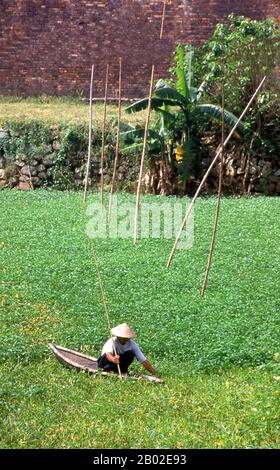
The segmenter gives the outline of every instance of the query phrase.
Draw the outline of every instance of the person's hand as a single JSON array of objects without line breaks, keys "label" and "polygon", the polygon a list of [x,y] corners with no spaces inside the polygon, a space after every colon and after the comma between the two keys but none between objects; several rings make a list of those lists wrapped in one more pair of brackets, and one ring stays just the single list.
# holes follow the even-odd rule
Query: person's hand
[{"label": "person's hand", "polygon": [[111,353],[107,353],[106,356],[109,361],[116,364],[119,364],[120,360],[120,356],[119,355],[115,355],[115,356]]},{"label": "person's hand", "polygon": [[119,364],[120,360],[120,356],[118,355],[114,356],[112,356],[112,362],[116,364]]}]

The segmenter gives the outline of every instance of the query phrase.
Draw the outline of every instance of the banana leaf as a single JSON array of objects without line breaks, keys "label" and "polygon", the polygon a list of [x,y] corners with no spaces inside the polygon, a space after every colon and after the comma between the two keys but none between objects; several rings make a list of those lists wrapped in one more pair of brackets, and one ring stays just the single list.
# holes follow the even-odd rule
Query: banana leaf
[{"label": "banana leaf", "polygon": [[182,94],[188,101],[190,98],[189,89],[187,81],[187,78],[184,71],[184,58],[185,54],[184,49],[181,45],[176,48],[178,65],[175,70],[177,76],[177,80],[176,87],[179,93]]},{"label": "banana leaf", "polygon": [[186,55],[187,67],[187,81],[188,89],[191,90],[192,86],[193,88],[194,73],[193,63],[194,61],[194,47],[191,47],[189,51],[188,51]]},{"label": "banana leaf", "polygon": [[[121,138],[123,142],[129,144],[129,143],[133,143],[138,139],[143,139],[145,130],[144,128],[134,128],[134,129],[124,132],[121,133]],[[150,128],[148,131],[148,138],[158,140],[161,138],[159,133],[154,131]]]},{"label": "banana leaf", "polygon": [[159,134],[162,136],[166,136],[168,131],[168,129],[172,128],[172,132],[173,131],[176,120],[176,116],[173,114],[169,112],[168,108],[169,107],[164,104],[160,109],[161,116],[160,117],[160,125]]},{"label": "banana leaf", "polygon": [[[143,144],[143,139],[140,141],[136,141],[127,145],[124,145],[124,150],[129,153],[133,153],[138,154],[142,152],[144,143]],[[159,135],[157,139],[152,138],[148,140],[148,148],[149,150],[153,150],[157,152],[159,152],[159,147],[160,149],[163,144],[163,140],[159,145],[160,140],[160,136]]]},{"label": "banana leaf", "polygon": [[120,132],[126,132],[131,131],[136,129],[136,127],[128,123],[122,122],[121,120],[120,125]]},{"label": "banana leaf", "polygon": [[[126,113],[131,113],[136,112],[147,109],[148,105],[148,98],[144,98],[134,103],[126,108],[125,109]],[[173,100],[169,100],[165,98],[155,97],[154,96],[151,100],[151,108],[157,110],[164,104],[169,105],[175,105],[175,104]]]},{"label": "banana leaf", "polygon": [[[189,100],[175,89],[168,86],[158,88],[156,92],[156,97],[164,98],[165,100],[165,104],[181,106],[185,107],[185,106],[189,104]],[[172,100],[172,103],[167,103],[166,100]]]},{"label": "banana leaf", "polygon": [[[216,119],[220,121],[222,120],[222,108],[219,106],[211,104],[204,104],[200,105],[197,105],[195,110],[201,113],[209,115]],[[225,124],[232,128],[236,123],[238,119],[236,116],[229,112],[230,111],[225,110],[224,112],[225,120]],[[243,132],[245,132],[245,127],[244,125],[241,121],[238,126],[238,129]]]},{"label": "banana leaf", "polygon": [[183,148],[184,151],[183,156],[182,162],[179,166],[179,175],[181,182],[185,182],[188,177],[190,176],[192,169],[194,160],[196,155],[195,156],[196,147],[194,141],[190,138],[184,143]]},{"label": "banana leaf", "polygon": [[172,123],[174,124],[176,120],[176,116],[165,109],[164,110],[162,106],[161,108],[158,108],[157,111],[159,111],[161,114],[164,120],[166,126],[168,123]]},{"label": "banana leaf", "polygon": [[155,94],[157,90],[164,87],[168,86],[167,82],[163,79],[159,79],[154,88]]},{"label": "banana leaf", "polygon": [[194,87],[190,87],[189,91],[190,97],[191,102],[193,103],[197,102],[198,98],[199,91],[198,89]]},{"label": "banana leaf", "polygon": [[197,101],[199,101],[207,86],[207,84],[205,80],[204,83],[203,81],[197,90]]},{"label": "banana leaf", "polygon": [[128,145],[124,147],[126,152],[130,153],[133,153],[138,154],[142,152],[143,148],[143,140],[142,142],[136,143],[129,145]]}]

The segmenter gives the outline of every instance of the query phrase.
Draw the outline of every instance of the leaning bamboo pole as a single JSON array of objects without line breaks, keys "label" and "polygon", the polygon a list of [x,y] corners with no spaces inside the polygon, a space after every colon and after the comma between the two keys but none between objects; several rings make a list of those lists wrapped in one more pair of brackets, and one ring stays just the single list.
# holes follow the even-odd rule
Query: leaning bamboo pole
[{"label": "leaning bamboo pole", "polygon": [[218,187],[218,192],[216,210],[211,242],[210,247],[207,264],[206,268],[205,275],[201,290],[201,296],[203,296],[205,292],[208,280],[210,268],[211,268],[212,259],[214,248],[216,236],[218,221],[220,210],[221,193],[222,187],[222,180],[224,160],[224,132],[225,128],[224,109],[224,86],[222,83],[222,133],[221,144],[222,148],[220,162],[219,180]]},{"label": "leaning bamboo pole", "polygon": [[108,63],[106,70],[105,86],[104,105],[103,119],[102,134],[102,142],[101,159],[100,172],[101,176],[100,187],[100,194],[101,210],[103,207],[103,196],[104,176],[104,172],[105,150],[105,135],[106,125],[107,107],[107,103],[108,81],[109,69],[109,65]]},{"label": "leaning bamboo pole", "polygon": [[92,65],[91,73],[90,92],[90,100],[89,121],[89,132],[88,153],[88,157],[86,171],[85,181],[84,192],[84,197],[83,199],[85,203],[85,201],[87,197],[88,179],[89,177],[89,173],[91,154],[92,132],[92,93],[93,83],[94,65]]},{"label": "leaning bamboo pole", "polygon": [[[186,214],[177,236],[167,262],[167,267],[169,267],[173,258],[176,249],[184,228],[188,219],[194,204],[197,198],[200,193],[204,183],[206,180],[212,168],[219,157],[222,151],[222,147],[220,147],[215,156],[200,184],[189,206]],[[227,137],[227,139],[225,140],[223,148],[226,146],[240,122],[250,107],[255,97],[256,97],[265,81],[267,77],[265,76],[254,93],[244,110],[238,119],[236,123]]]},{"label": "leaning bamboo pole", "polygon": [[108,222],[110,225],[111,217],[111,212],[113,196],[114,191],[115,187],[115,182],[117,174],[117,170],[119,157],[119,150],[120,134],[121,112],[121,97],[122,75],[122,60],[120,56],[119,61],[119,79],[118,100],[118,121],[117,128],[116,143],[115,156],[113,173],[111,185],[109,204],[108,215]]},{"label": "leaning bamboo pole", "polygon": [[162,17],[161,26],[160,35],[160,39],[162,39],[163,33],[163,29],[164,25],[165,15],[167,0],[164,0],[163,8]]},{"label": "leaning bamboo pole", "polygon": [[151,77],[149,95],[148,102],[148,106],[144,134],[144,140],[139,173],[137,190],[136,199],[135,213],[134,218],[134,244],[138,243],[137,242],[138,232],[138,221],[140,201],[140,197],[142,177],[144,165],[144,160],[146,152],[147,144],[147,140],[149,125],[151,110],[151,103],[153,87],[154,71],[154,65],[152,66]]},{"label": "leaning bamboo pole", "polygon": [[[103,305],[104,309],[105,317],[107,321],[107,325],[109,330],[109,333],[113,343],[113,348],[115,356],[117,353],[113,339],[113,336],[111,330],[111,326],[107,304],[102,281],[98,260],[93,245],[92,247],[92,251],[98,277],[100,289],[102,297]],[[122,380],[122,376],[119,363],[117,365],[119,377]]]}]

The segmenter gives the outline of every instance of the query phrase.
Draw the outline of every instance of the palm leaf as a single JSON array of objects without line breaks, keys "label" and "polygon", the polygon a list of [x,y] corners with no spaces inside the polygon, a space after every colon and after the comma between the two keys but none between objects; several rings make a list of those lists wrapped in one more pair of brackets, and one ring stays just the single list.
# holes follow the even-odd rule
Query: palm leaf
[{"label": "palm leaf", "polygon": [[199,101],[207,86],[207,85],[206,81],[205,81],[201,83],[197,91],[197,101]]},{"label": "palm leaf", "polygon": [[[197,105],[196,108],[197,111],[204,114],[207,114],[220,121],[222,120],[222,108],[219,106],[211,104],[203,104],[201,105]],[[227,110],[225,110],[224,113],[225,120],[225,124],[232,128],[233,128],[238,120],[238,118]],[[244,132],[245,128],[242,122],[240,122],[237,127],[240,131]]]},{"label": "palm leaf", "polygon": [[157,112],[158,110],[161,114],[164,120],[165,125],[169,124],[170,123],[174,123],[176,119],[176,116],[165,109],[161,108],[157,108]]},{"label": "palm leaf", "polygon": [[156,93],[158,89],[163,88],[167,86],[168,86],[166,81],[162,79],[160,79],[156,84],[154,90],[155,90],[155,94]]},{"label": "palm leaf", "polygon": [[[145,131],[144,128],[135,128],[132,130],[130,130],[126,132],[122,132],[121,135],[121,139],[122,139],[124,143],[132,143],[136,141],[138,139],[143,139]],[[149,128],[148,133],[148,137],[151,138],[156,139],[160,139],[160,133],[156,132]]]},{"label": "palm leaf", "polygon": [[184,55],[185,57],[184,47],[179,45],[176,49],[177,55],[177,64],[178,64],[175,70],[177,76],[177,80],[176,87],[179,93],[184,96],[185,99],[190,99],[189,89],[186,77],[184,70]]},{"label": "palm leaf", "polygon": [[[140,111],[147,109],[148,105],[148,98],[144,98],[134,103],[126,108],[125,109],[126,112],[131,114],[132,113]],[[169,105],[174,105],[174,101],[163,98],[157,97],[153,97],[151,100],[151,108],[157,110],[164,104]]]},{"label": "palm leaf", "polygon": [[193,87],[194,71],[193,63],[194,61],[194,47],[190,47],[190,50],[186,53],[187,71],[187,85],[189,90]]},{"label": "palm leaf", "polygon": [[138,154],[142,151],[143,147],[143,142],[138,142],[140,143],[134,143],[130,145],[126,145],[124,148],[125,151],[129,153],[131,152],[132,153]]},{"label": "palm leaf", "polygon": [[124,122],[120,122],[120,130],[122,133],[130,131],[135,130],[135,126],[132,125]]},{"label": "palm leaf", "polygon": [[[172,100],[172,105],[182,106],[186,106],[187,102],[186,98],[174,88],[167,86],[159,88],[158,88],[156,92],[156,97],[158,97],[163,98],[168,100]],[[165,100],[165,104],[169,104],[166,102]]]},{"label": "palm leaf", "polygon": [[199,91],[198,89],[194,87],[190,87],[189,91],[190,97],[192,103],[196,102],[198,99]]},{"label": "palm leaf", "polygon": [[[143,141],[137,143],[137,142],[130,145],[124,147],[124,149],[127,153],[140,155],[139,154],[143,151],[144,142],[143,144]],[[147,145],[148,150],[157,152],[158,153],[159,152],[158,143],[157,141],[153,140],[152,140],[148,142],[148,147]],[[157,158],[160,158],[156,156],[154,156]]]},{"label": "palm leaf", "polygon": [[179,171],[180,179],[184,183],[189,176],[190,176],[192,169],[194,160],[196,155],[195,154],[195,145],[192,139],[190,138],[184,143],[183,148],[184,151],[183,156],[182,162],[179,167]]}]

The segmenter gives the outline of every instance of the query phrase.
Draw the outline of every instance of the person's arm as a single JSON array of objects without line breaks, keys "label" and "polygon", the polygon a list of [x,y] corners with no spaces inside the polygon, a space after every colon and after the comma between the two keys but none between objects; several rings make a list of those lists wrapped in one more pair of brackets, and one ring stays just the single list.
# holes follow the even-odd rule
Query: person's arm
[{"label": "person's arm", "polygon": [[147,360],[147,359],[142,363],[146,370],[148,370],[151,374],[155,375],[158,375],[156,371],[150,362],[150,361]]},{"label": "person's arm", "polygon": [[106,353],[106,356],[109,361],[114,363],[117,364],[119,363],[120,356],[119,355],[115,355],[115,356],[111,353],[107,352],[109,353]]}]

